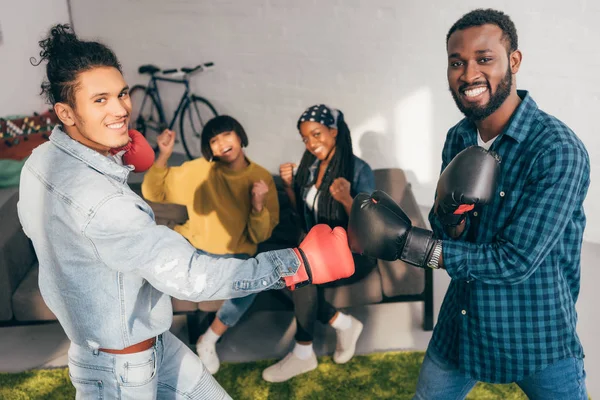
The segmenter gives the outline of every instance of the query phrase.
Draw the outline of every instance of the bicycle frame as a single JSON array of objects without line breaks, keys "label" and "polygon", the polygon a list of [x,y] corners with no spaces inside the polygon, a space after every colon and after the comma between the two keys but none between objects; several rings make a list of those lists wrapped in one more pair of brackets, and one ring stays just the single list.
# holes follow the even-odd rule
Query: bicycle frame
[{"label": "bicycle frame", "polygon": [[153,75],[148,83],[146,92],[139,110],[143,110],[147,97],[152,96],[158,106],[158,112],[161,123],[166,124],[166,119],[162,102],[157,85],[157,81],[163,81],[185,85],[185,90],[182,96],[174,114],[168,126],[168,130],[172,130],[175,122],[187,103],[190,101],[190,88],[189,79],[185,78],[178,79],[161,76],[157,76]]}]

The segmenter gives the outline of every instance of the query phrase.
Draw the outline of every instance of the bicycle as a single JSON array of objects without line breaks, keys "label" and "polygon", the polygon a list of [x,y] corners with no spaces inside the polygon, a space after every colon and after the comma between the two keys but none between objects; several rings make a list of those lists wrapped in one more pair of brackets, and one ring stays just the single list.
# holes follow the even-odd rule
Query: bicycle
[{"label": "bicycle", "polygon": [[[213,105],[206,99],[192,93],[190,87],[189,76],[194,73],[212,67],[215,63],[209,62],[190,68],[170,69],[162,70],[154,65],[143,65],[138,68],[139,74],[150,74],[150,79],[147,85],[136,85],[131,88],[129,93],[133,106],[130,122],[131,128],[137,130],[144,135],[152,147],[157,150],[156,138],[165,128],[172,129],[178,116],[180,124],[180,135],[185,152],[189,159],[194,159],[201,156],[201,145],[200,136],[205,123],[218,115]],[[167,124],[166,118],[157,83],[159,81],[182,84],[186,86],[176,110],[170,122]],[[178,78],[168,77],[178,73],[184,75]]]}]

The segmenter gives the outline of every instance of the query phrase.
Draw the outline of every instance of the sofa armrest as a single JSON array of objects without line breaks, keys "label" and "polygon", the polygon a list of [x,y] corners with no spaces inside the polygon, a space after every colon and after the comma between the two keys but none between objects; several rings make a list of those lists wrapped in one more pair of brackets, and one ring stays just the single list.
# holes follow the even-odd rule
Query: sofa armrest
[{"label": "sofa armrest", "polygon": [[18,189],[13,188],[9,189],[1,189],[3,195],[0,207],[0,221],[2,221],[0,232],[0,320],[9,320],[13,318],[12,297],[17,288],[35,262],[36,258],[32,244],[23,231],[17,215]]},{"label": "sofa armrest", "polygon": [[165,203],[158,203],[149,201],[142,196],[141,187],[141,182],[129,184],[132,191],[133,191],[143,199],[152,209],[155,216],[156,225],[164,225],[172,229],[176,225],[184,224],[188,219],[187,207],[181,205]]}]

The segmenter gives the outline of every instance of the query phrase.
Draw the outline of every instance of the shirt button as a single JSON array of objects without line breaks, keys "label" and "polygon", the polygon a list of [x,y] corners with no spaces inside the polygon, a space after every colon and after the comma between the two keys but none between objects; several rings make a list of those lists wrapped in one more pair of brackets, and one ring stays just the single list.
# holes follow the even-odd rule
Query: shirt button
[{"label": "shirt button", "polygon": [[467,311],[466,313],[466,310],[462,310],[461,313],[462,315],[466,315]]},{"label": "shirt button", "polygon": [[264,280],[263,279],[262,284],[263,286],[267,286],[267,282]]},{"label": "shirt button", "polygon": [[473,216],[476,217],[478,216],[478,212],[474,211],[476,212],[473,212]]},{"label": "shirt button", "polygon": [[502,191],[499,193],[500,197],[504,197],[505,196],[505,192],[503,191]]}]

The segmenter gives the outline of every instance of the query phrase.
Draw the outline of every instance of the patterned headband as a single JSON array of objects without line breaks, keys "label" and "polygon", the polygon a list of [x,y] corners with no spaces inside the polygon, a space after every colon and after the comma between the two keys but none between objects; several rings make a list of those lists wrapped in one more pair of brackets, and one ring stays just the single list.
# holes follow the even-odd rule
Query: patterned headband
[{"label": "patterned headband", "polygon": [[330,128],[337,128],[338,117],[340,113],[338,109],[330,108],[323,104],[312,106],[306,109],[306,111],[302,114],[297,123],[298,129],[302,122],[308,121],[317,122]]}]

